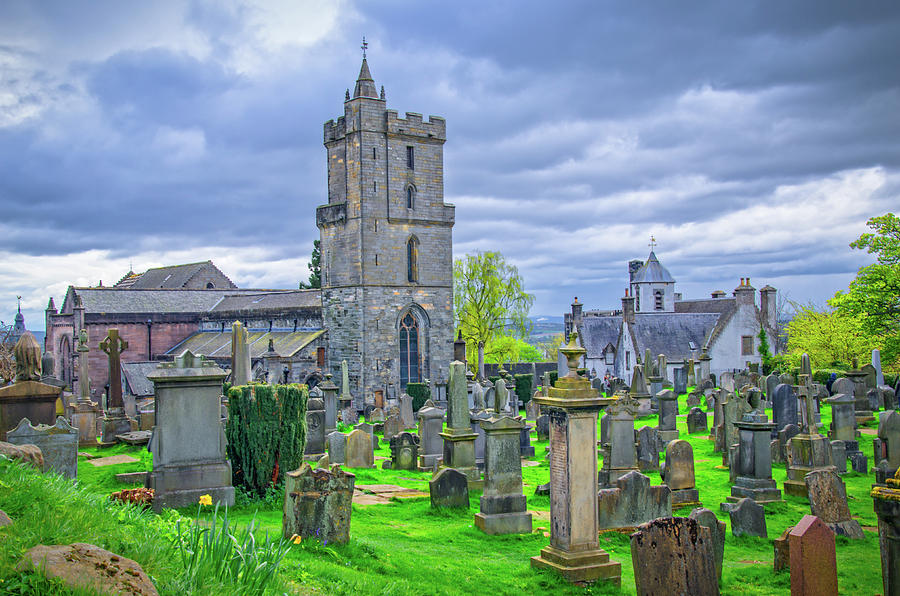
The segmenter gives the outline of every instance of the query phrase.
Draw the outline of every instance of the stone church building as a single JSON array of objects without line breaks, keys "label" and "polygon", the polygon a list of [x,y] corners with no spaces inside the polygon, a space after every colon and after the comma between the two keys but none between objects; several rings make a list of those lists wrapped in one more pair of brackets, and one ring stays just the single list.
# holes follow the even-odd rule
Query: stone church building
[{"label": "stone church building", "polygon": [[767,285],[759,290],[759,304],[756,300],[756,290],[750,283],[750,278],[742,278],[730,297],[722,291],[713,291],[708,299],[684,299],[675,289],[676,281],[651,250],[646,261],[635,260],[628,263],[629,284],[620,310],[583,310],[583,304],[576,298],[569,313],[564,314],[566,339],[574,328],[578,330],[581,344],[587,351],[584,367],[602,378],[606,373],[630,381],[635,367],[642,365],[647,349],[654,359],[660,354],[666,354],[669,371],[668,378],[673,378],[671,369],[682,366],[687,359],[698,359],[704,351],[711,357],[710,370],[717,375],[723,372],[743,369],[750,363],[760,363],[758,334],[761,328],[765,329],[769,340],[770,349],[774,350],[776,327],[776,289]]},{"label": "stone church building", "polygon": [[240,289],[210,261],[152,269],[140,274],[129,272],[112,287],[70,287],[58,311],[51,297],[47,310],[45,350],[54,356],[56,375],[73,387],[77,374],[75,339],[82,327],[89,332],[91,392],[99,397],[108,379],[105,356],[96,348],[109,327],[117,327],[130,346],[122,355],[124,363],[156,362],[188,349],[211,357],[228,367],[231,348],[231,322],[240,319],[249,330],[255,378],[315,384],[329,371],[339,383],[341,360],[348,361],[352,394],[358,409],[400,394],[409,382],[446,379],[452,351],[452,235],[454,207],[443,202],[443,145],[446,139],[445,120],[432,116],[425,122],[419,113],[406,113],[404,118],[386,107],[384,88],[378,92],[364,56],[352,96],[346,91],[343,115],[324,124],[324,142],[327,155],[327,203],[317,208],[315,216],[320,235],[322,290]]}]

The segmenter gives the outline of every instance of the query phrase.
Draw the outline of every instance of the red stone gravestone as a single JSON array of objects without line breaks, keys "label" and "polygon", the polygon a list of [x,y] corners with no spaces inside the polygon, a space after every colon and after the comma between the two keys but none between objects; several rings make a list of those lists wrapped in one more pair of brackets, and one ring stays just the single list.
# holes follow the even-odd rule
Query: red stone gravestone
[{"label": "red stone gravestone", "polygon": [[812,515],[805,515],[789,534],[791,596],[838,596],[837,582],[835,540],[833,531],[817,517]]}]

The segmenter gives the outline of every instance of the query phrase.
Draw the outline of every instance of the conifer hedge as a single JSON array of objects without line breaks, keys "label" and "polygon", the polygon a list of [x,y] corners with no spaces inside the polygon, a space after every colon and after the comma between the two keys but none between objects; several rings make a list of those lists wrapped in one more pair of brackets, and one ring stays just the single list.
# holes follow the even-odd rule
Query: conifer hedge
[{"label": "conifer hedge", "polygon": [[531,400],[533,391],[533,377],[531,373],[515,374],[514,376],[515,380],[515,391],[519,400],[524,404]]},{"label": "conifer hedge", "polygon": [[413,398],[412,405],[413,411],[418,411],[428,399],[431,399],[431,393],[428,385],[424,383],[417,383],[411,382],[407,384],[406,393]]},{"label": "conifer hedge", "polygon": [[229,413],[226,427],[227,449],[233,472],[233,483],[258,496],[263,496],[268,488],[283,478],[285,473],[298,468],[301,464],[305,445],[308,390],[306,385],[278,385],[253,384],[229,388]]}]

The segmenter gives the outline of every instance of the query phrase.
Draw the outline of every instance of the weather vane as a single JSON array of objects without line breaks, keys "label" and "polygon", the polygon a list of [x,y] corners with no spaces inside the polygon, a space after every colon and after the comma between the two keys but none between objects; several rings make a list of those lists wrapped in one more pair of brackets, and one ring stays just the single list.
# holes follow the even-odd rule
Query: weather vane
[{"label": "weather vane", "polygon": [[368,45],[366,41],[365,36],[364,37],[363,35],[361,48],[363,53],[363,59],[366,59],[366,52]]},{"label": "weather vane", "polygon": [[652,234],[651,236],[651,240],[649,244],[647,245],[651,248],[651,252],[657,245],[657,243],[654,236]]}]

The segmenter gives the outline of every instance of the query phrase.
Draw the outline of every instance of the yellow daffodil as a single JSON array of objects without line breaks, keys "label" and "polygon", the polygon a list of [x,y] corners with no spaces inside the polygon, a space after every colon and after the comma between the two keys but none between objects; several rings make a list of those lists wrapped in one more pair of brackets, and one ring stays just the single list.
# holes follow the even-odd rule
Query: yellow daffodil
[{"label": "yellow daffodil", "polygon": [[290,540],[294,544],[300,544],[302,540],[302,536],[295,534],[293,534]]},{"label": "yellow daffodil", "polygon": [[199,504],[202,505],[212,505],[212,500],[210,494],[206,494],[199,497]]}]

